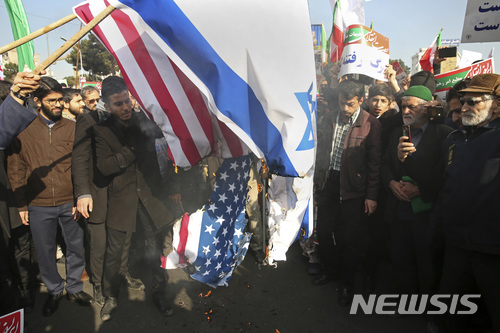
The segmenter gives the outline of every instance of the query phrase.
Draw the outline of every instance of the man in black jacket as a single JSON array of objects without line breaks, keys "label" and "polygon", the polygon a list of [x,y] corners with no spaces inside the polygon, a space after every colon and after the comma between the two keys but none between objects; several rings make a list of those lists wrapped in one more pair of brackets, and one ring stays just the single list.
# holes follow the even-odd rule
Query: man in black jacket
[{"label": "man in black jacket", "polygon": [[166,301],[166,290],[168,277],[166,271],[160,268],[161,259],[160,248],[161,232],[169,233],[173,218],[165,203],[167,199],[159,169],[154,138],[163,135],[158,127],[142,113],[134,112],[127,88],[123,79],[115,76],[106,78],[103,82],[103,98],[105,105],[111,116],[103,123],[95,127],[97,167],[103,175],[109,178],[108,195],[108,205],[106,221],[107,227],[107,245],[103,281],[103,295],[107,298],[101,312],[101,319],[105,321],[111,319],[111,313],[117,306],[118,287],[117,278],[124,246],[128,233],[135,231],[137,218],[141,223],[144,231],[146,259],[151,268],[154,277],[153,300],[164,315],[171,315],[173,311]]},{"label": "man in black jacket", "polygon": [[395,129],[391,135],[383,161],[381,173],[383,184],[388,190],[389,194],[386,207],[387,217],[390,222],[391,236],[391,260],[396,272],[396,285],[399,293],[408,294],[427,294],[435,292],[436,282],[436,271],[433,266],[432,253],[427,243],[427,238],[429,213],[441,187],[443,163],[440,146],[452,129],[443,125],[431,123],[427,115],[425,104],[432,100],[432,93],[424,86],[413,86],[408,89],[402,99],[402,113],[404,124],[409,127],[410,134],[404,135],[402,127]]},{"label": "man in black jacket", "polygon": [[[490,316],[494,332],[500,332],[500,238],[500,212],[499,207],[500,197],[500,74],[481,74],[472,78],[468,87],[459,92],[466,94],[461,98],[463,127],[450,134],[444,145],[444,155],[446,159],[445,182],[439,197],[439,203],[433,214],[433,221],[441,225],[446,239],[443,273],[439,294],[480,294]],[[469,328],[467,324],[471,315],[448,314],[444,315],[446,332],[466,332]]]}]

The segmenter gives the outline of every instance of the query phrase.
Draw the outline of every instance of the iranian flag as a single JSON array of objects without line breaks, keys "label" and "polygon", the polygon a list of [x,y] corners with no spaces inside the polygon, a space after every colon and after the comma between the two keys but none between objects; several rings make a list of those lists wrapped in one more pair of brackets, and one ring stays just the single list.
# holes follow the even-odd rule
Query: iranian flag
[{"label": "iranian flag", "polygon": [[440,31],[429,47],[425,52],[421,58],[420,63],[422,70],[427,71],[428,71],[434,74],[433,64],[435,56],[437,50],[441,45],[441,33],[443,29],[440,30]]},{"label": "iranian flag", "polygon": [[336,0],[336,1],[333,7],[333,23],[332,32],[330,38],[330,58],[333,63],[339,60],[342,54],[344,37],[344,24],[340,6],[340,0]]}]

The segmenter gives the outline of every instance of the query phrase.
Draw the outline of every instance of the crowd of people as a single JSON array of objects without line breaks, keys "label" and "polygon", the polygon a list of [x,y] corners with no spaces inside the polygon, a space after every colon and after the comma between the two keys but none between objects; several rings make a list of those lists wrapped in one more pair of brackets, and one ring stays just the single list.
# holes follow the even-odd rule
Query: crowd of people
[{"label": "crowd of people", "polygon": [[[311,284],[319,287],[336,280],[339,286],[338,305],[348,307],[359,290],[364,295],[375,294],[378,267],[385,256],[392,266],[392,293],[400,295],[479,294],[480,329],[488,326],[500,332],[500,239],[499,214],[495,204],[500,198],[500,74],[481,74],[457,83],[442,102],[435,94],[436,80],[430,72],[417,72],[401,86],[396,81],[394,71],[389,65],[385,73],[388,82],[363,83],[351,74],[339,79],[328,76],[319,88],[317,151],[315,169],[316,237],[318,258],[308,271],[315,276]],[[198,209],[211,191],[210,174],[203,163],[188,171],[179,171],[166,159],[166,143],[161,130],[141,111],[122,78],[113,75],[103,80],[101,94],[95,87],[87,86],[80,90],[64,88],[53,78],[18,72],[12,85],[0,82],[0,144],[2,192],[0,202],[1,232],[0,284],[2,295],[0,309],[3,314],[22,306],[27,312],[34,308],[34,280],[38,272],[49,293],[41,311],[47,317],[56,312],[65,289],[67,299],[82,305],[94,303],[101,306],[100,320],[109,321],[118,305],[118,294],[122,284],[133,290],[145,290],[145,283],[129,274],[128,265],[132,236],[140,225],[145,259],[153,277],[151,289],[153,301],[164,316],[171,316],[173,310],[167,299],[168,274],[159,264],[172,250],[172,224],[183,212]],[[257,261],[262,263],[265,243],[259,200],[258,160],[254,159],[247,208],[250,230],[254,235],[251,247]],[[446,313],[438,316],[427,315],[430,331],[458,332],[467,330],[476,317]],[[58,244],[64,247],[67,275],[62,279],[57,268],[56,251]],[[83,292],[82,274],[87,268],[94,295]],[[395,305],[395,315],[405,310]],[[63,240],[56,238],[59,228]]]},{"label": "crowd of people", "polygon": [[[500,74],[481,74],[461,81],[448,91],[445,102],[435,94],[436,80],[432,73],[424,71],[414,74],[400,88],[395,78],[395,72],[389,64],[385,72],[387,82],[374,82],[367,86],[351,74],[336,80],[327,76],[320,89],[318,105],[318,139],[315,176],[317,215],[317,249],[320,265],[312,259],[308,273],[316,275],[311,284],[321,286],[333,281],[338,281],[338,304],[345,307],[352,303],[354,294],[370,295],[376,291],[377,269],[379,263],[387,258],[392,270],[390,295],[451,295],[480,294],[477,315],[461,315],[449,310],[441,315],[427,315],[429,331],[466,332],[473,326],[480,331],[489,327],[500,332],[500,293],[498,269],[500,265],[500,216],[495,206],[499,199],[500,163],[499,119],[500,113]],[[406,312],[405,303],[388,306],[395,316]],[[435,307],[427,304],[425,313],[432,313]],[[359,287],[356,281],[363,281]]]}]

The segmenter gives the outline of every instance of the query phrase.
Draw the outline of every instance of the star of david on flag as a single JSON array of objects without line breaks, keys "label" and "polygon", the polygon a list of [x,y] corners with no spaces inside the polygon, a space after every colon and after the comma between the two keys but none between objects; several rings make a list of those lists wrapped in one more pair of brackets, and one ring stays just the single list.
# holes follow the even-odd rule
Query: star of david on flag
[{"label": "star of david on flag", "polygon": [[191,277],[214,288],[218,286],[227,286],[234,270],[243,260],[248,249],[251,234],[244,231],[247,221],[245,214],[245,209],[251,161],[249,155],[238,158],[226,159],[217,172],[215,185],[208,204],[202,209],[190,215],[185,217],[174,225],[174,236],[173,241],[174,251],[168,257],[163,259],[163,268],[176,268],[188,262],[195,266],[196,272]]}]

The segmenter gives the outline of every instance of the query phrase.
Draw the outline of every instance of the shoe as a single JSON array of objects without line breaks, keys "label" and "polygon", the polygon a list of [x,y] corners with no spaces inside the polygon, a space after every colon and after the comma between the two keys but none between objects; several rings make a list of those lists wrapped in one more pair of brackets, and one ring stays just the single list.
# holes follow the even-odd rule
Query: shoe
[{"label": "shoe", "polygon": [[93,298],[92,303],[96,304],[102,307],[104,305],[105,301],[105,299],[103,295],[102,294],[102,286],[100,285],[95,285],[93,289]]},{"label": "shoe", "polygon": [[136,290],[138,291],[145,290],[145,286],[141,280],[133,278],[128,273],[123,275],[122,276],[126,285],[129,290]]},{"label": "shoe", "polygon": [[83,291],[78,292],[72,294],[68,293],[67,295],[67,299],[74,302],[78,303],[80,305],[90,305],[91,301],[92,301],[92,297],[88,294]]},{"label": "shoe", "polygon": [[155,292],[153,295],[153,301],[162,315],[167,317],[173,315],[173,309],[167,301],[164,292]]},{"label": "shoe", "polygon": [[62,291],[61,293],[53,295],[49,294],[47,301],[44,303],[43,308],[43,312],[42,312],[44,316],[51,316],[58,308],[60,299],[61,299],[63,295]]},{"label": "shoe", "polygon": [[32,292],[28,289],[24,290],[22,290],[21,293],[20,306],[24,309],[25,313],[32,313],[34,309],[34,296]]},{"label": "shoe", "polygon": [[339,291],[338,299],[338,303],[339,305],[344,307],[350,305],[352,301],[353,297],[352,291],[347,288],[341,288]]},{"label": "shoe", "polygon": [[323,274],[325,273],[319,275],[319,276],[312,280],[312,284],[315,286],[322,286],[334,281],[338,279],[337,278],[335,275],[331,274]]},{"label": "shoe", "polygon": [[321,264],[317,263],[308,263],[307,271],[309,275],[317,275],[321,273]]},{"label": "shoe", "polygon": [[111,319],[111,314],[113,310],[117,307],[117,299],[114,297],[107,297],[105,300],[104,305],[101,310],[101,320],[103,321],[107,321]]}]

